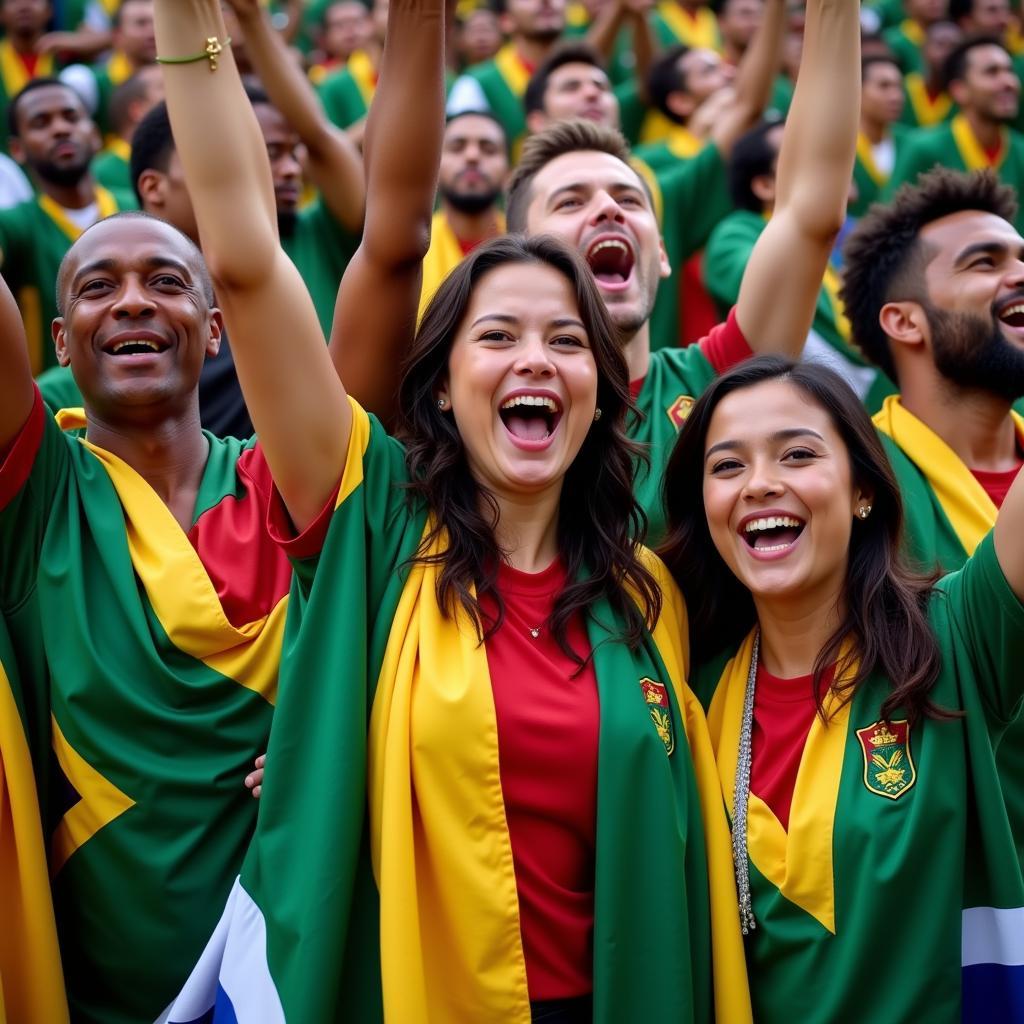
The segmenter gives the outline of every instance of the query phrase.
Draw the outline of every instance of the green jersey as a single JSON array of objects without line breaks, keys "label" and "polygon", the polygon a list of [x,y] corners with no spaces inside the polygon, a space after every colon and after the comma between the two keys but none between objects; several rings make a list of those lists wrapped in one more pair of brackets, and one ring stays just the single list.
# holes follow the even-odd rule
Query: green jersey
[{"label": "green jersey", "polygon": [[120,138],[113,137],[109,140],[105,149],[98,154],[93,161],[92,168],[94,178],[101,186],[111,191],[115,195],[120,210],[139,208],[131,178],[130,163],[131,145]]},{"label": "green jersey", "polygon": [[884,31],[883,38],[905,74],[914,72],[921,73],[925,69],[921,52],[924,41],[924,31],[918,23],[908,19]]},{"label": "green jersey", "polygon": [[502,123],[513,154],[517,157],[527,129],[523,98],[531,73],[513,44],[509,43],[500,49],[493,59],[467,69],[466,76],[476,80],[482,91],[492,114]]},{"label": "green jersey", "polygon": [[0,469],[0,604],[15,655],[49,845],[53,895],[72,1019],[107,1024],[155,1020],[182,984],[210,933],[250,839],[256,807],[241,781],[267,743],[291,570],[264,528],[272,483],[259,447],[207,437],[209,453],[201,478],[192,525],[187,535],[143,478],[114,455],[62,432],[38,396],[31,414]]},{"label": "green jersey", "polygon": [[292,232],[281,236],[282,247],[299,271],[313,300],[325,338],[329,337],[333,320],[336,297],[342,275],[358,244],[359,239],[340,225],[322,199],[317,199],[313,204],[299,211]]},{"label": "green jersey", "polygon": [[[884,397],[896,389],[881,371],[867,363],[850,342],[850,330],[838,295],[839,283],[835,271],[828,267],[818,298],[812,328],[805,351],[805,356],[824,363],[841,374],[872,411],[879,408]],[[737,301],[744,271],[755,244],[767,223],[765,216],[746,210],[733,212],[716,227],[709,240],[704,257],[704,280],[709,292],[723,312]]]},{"label": "green jersey", "polygon": [[642,381],[632,383],[639,391],[635,399],[641,418],[630,425],[630,437],[646,446],[649,465],[641,467],[634,485],[637,499],[648,518],[647,543],[655,547],[663,537],[666,525],[662,494],[665,469],[678,433],[693,404],[716,376],[751,355],[751,351],[736,322],[735,315],[731,314],[725,322],[716,326],[706,338],[685,348],[664,348],[651,353],[647,374]]},{"label": "green jersey", "polygon": [[[1001,149],[994,159],[989,156],[975,137],[965,116],[957,113],[949,123],[911,132],[904,142],[891,178],[883,194],[883,198],[889,198],[902,182],[914,181],[919,174],[938,164],[962,171],[991,168],[996,172],[1000,180],[1017,188],[1024,179],[1024,136],[1011,129],[1003,128]],[[1018,212],[1015,224],[1018,231],[1024,230],[1024,212]]]},{"label": "green jersey", "polygon": [[369,56],[364,51],[357,51],[349,59],[344,67],[328,75],[320,86],[319,93],[325,112],[332,123],[343,129],[347,129],[365,117],[376,90],[377,72]]},{"label": "green jersey", "polygon": [[0,43],[0,147],[6,152],[9,138],[7,108],[11,99],[35,77],[49,77],[56,74],[57,67],[52,55],[36,55],[33,71],[31,75],[8,38],[1,38]]},{"label": "green jersey", "polygon": [[51,412],[56,413],[63,409],[82,408],[84,403],[70,367],[55,366],[43,372],[36,380],[44,402]]},{"label": "green jersey", "polygon": [[705,145],[693,158],[667,166],[656,174],[647,171],[635,160],[634,166],[654,188],[656,205],[660,202],[661,229],[667,255],[673,271],[672,275],[661,283],[651,321],[651,347],[656,350],[665,347],[673,347],[692,339],[680,339],[679,276],[686,261],[704,247],[716,224],[732,207],[726,183],[725,164],[717,146]]},{"label": "green jersey", "polygon": [[[943,708],[963,712],[964,718],[920,721],[911,728],[904,713],[883,722],[880,709],[893,684],[879,674],[871,675],[825,725],[816,717],[802,751],[787,831],[765,801],[752,792],[748,807],[748,848],[755,928],[746,941],[754,1019],[765,1024],[798,1020],[806,1024],[845,1024],[866,1020],[952,1024],[1024,1020],[1024,888],[992,753],[1018,711],[1024,690],[1019,669],[1024,653],[1024,610],[1002,575],[990,534],[963,568],[941,580],[929,602],[928,617],[940,648],[941,670],[930,699]],[[722,795],[731,813],[745,690],[753,646],[753,634],[725,667],[708,664],[698,671],[696,689],[706,706],[720,773]]]},{"label": "green jersey", "polygon": [[[858,137],[853,179],[856,186],[856,198],[851,200],[848,205],[848,213],[856,218],[864,215],[872,204],[878,200],[887,183],[895,162],[887,171],[877,160],[878,151],[864,134],[860,133]],[[890,152],[893,160],[898,160],[902,148],[909,131],[904,125],[894,124],[886,144],[891,147]]]},{"label": "green jersey", "polygon": [[[56,361],[50,326],[57,313],[55,291],[57,274],[61,260],[82,231],[68,218],[65,211],[47,195],[39,194],[36,198],[0,211],[0,252],[2,256],[4,276],[19,305],[28,341],[33,372],[38,373]],[[115,196],[104,188],[96,188],[97,220],[119,210]]]},{"label": "green jersey", "polygon": [[944,91],[933,93],[927,88],[923,75],[917,71],[904,74],[904,88],[905,102],[901,118],[901,124],[913,128],[929,127],[949,121],[958,111],[948,93]]}]

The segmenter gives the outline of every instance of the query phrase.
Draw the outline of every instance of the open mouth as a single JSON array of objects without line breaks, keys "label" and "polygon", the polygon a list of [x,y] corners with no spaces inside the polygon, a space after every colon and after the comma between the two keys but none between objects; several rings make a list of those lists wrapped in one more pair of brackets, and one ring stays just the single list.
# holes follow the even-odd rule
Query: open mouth
[{"label": "open mouth", "polygon": [[1001,322],[1016,330],[1024,330],[1024,300],[1017,300],[999,312],[998,317]]},{"label": "open mouth", "polygon": [[107,344],[102,347],[105,354],[117,357],[151,354],[159,354],[167,348],[165,344],[149,338],[124,338]]},{"label": "open mouth", "polygon": [[556,430],[562,416],[562,411],[557,401],[549,396],[522,394],[508,398],[499,408],[499,415],[505,427],[512,436],[523,442],[534,443],[546,441]]},{"label": "open mouth", "polygon": [[804,530],[805,523],[798,518],[786,515],[774,515],[749,520],[741,526],[741,535],[750,549],[765,553],[782,551],[793,545]]},{"label": "open mouth", "polygon": [[587,251],[586,259],[596,280],[601,284],[611,287],[624,286],[631,276],[635,262],[633,250],[625,240],[620,238],[605,238],[597,240]]}]

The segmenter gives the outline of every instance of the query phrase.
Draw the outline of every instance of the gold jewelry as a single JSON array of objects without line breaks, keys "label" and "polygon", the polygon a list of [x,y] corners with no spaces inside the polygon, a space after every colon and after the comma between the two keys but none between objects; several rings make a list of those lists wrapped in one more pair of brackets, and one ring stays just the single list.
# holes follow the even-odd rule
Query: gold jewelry
[{"label": "gold jewelry", "polygon": [[227,37],[222,44],[216,35],[206,38],[206,43],[202,52],[186,57],[169,58],[157,56],[155,59],[158,64],[186,64],[198,62],[204,60],[208,60],[211,73],[218,69],[218,58],[225,48],[231,45],[231,38]]},{"label": "gold jewelry", "polygon": [[866,520],[870,514],[872,510],[872,505],[862,505],[858,510],[858,515],[861,520]]}]

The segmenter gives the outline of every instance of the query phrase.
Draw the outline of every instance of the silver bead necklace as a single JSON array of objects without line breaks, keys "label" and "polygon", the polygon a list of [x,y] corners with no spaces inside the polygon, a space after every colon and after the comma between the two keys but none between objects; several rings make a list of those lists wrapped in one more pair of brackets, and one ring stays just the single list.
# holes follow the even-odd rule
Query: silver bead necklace
[{"label": "silver bead necklace", "polygon": [[754,696],[759,658],[759,629],[755,634],[744,699],[733,799],[732,843],[742,935],[746,936],[757,927],[753,912],[749,873],[748,830],[748,812],[752,756],[752,733]]}]

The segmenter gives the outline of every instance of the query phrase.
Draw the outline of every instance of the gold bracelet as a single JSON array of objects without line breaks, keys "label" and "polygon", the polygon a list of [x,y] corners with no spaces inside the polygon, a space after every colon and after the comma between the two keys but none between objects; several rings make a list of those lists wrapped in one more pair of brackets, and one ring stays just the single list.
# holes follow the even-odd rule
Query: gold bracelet
[{"label": "gold bracelet", "polygon": [[218,58],[225,48],[231,45],[231,38],[227,36],[223,45],[215,35],[207,38],[204,50],[200,53],[185,57],[169,58],[156,56],[155,61],[160,64],[187,64],[201,61],[205,59],[209,60],[210,72],[216,71],[218,66]]}]

